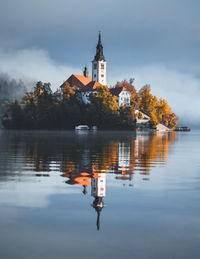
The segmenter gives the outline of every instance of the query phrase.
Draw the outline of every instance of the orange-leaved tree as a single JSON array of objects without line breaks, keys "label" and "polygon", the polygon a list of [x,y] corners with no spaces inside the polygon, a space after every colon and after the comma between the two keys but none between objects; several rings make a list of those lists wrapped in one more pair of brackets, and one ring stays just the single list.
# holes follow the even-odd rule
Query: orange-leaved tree
[{"label": "orange-leaved tree", "polygon": [[62,84],[62,88],[64,100],[69,100],[73,95],[74,97],[75,92],[70,85],[69,82],[65,81],[63,85]]},{"label": "orange-leaved tree", "polygon": [[110,93],[108,88],[104,86],[99,86],[94,89],[90,95],[90,103],[88,106],[87,116],[88,118],[88,123],[91,124],[96,125],[101,128],[114,128],[117,123],[118,123],[119,117],[118,113],[119,107],[117,102],[115,98]]}]

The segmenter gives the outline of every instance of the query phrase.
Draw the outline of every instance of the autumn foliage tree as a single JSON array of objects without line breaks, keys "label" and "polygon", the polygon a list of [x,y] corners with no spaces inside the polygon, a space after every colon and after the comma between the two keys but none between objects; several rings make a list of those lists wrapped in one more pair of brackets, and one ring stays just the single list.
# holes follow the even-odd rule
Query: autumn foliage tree
[{"label": "autumn foliage tree", "polygon": [[144,87],[140,89],[139,94],[141,99],[140,108],[142,110],[143,110],[151,115],[151,121],[152,125],[157,125],[158,123],[162,123],[168,127],[173,128],[177,126],[177,119],[174,113],[172,113],[171,109],[166,100],[161,98],[158,101],[157,97],[152,95],[151,93],[151,89],[149,85],[145,85]]},{"label": "autumn foliage tree", "polygon": [[75,93],[75,92],[67,81],[66,80],[62,86],[62,88],[63,96],[65,100],[69,100]]},{"label": "autumn foliage tree", "polygon": [[119,108],[118,104],[115,98],[110,92],[108,88],[104,86],[98,86],[90,95],[90,101],[93,106],[94,102],[96,104],[98,103],[102,105],[103,108],[103,105],[108,108],[114,112],[115,112],[120,109]]},{"label": "autumn foliage tree", "polygon": [[87,112],[88,116],[87,116],[89,124],[97,125],[100,128],[115,128],[118,123],[119,118],[118,113],[119,107],[117,102],[113,96],[112,96],[107,87],[99,86],[90,94],[89,100],[90,98],[90,103],[87,107]]}]

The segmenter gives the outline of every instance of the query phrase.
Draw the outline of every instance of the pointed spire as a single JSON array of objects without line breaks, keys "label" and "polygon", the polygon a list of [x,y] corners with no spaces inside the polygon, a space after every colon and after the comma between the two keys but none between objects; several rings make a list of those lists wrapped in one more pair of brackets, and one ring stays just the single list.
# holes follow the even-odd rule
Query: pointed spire
[{"label": "pointed spire", "polygon": [[98,44],[98,45],[102,45],[101,40],[101,31],[99,31]]},{"label": "pointed spire", "polygon": [[96,47],[96,54],[94,58],[95,61],[103,61],[101,60],[105,61],[105,59],[103,53],[103,46],[101,40],[101,32],[99,31],[98,39],[98,43]]},{"label": "pointed spire", "polygon": [[102,197],[97,196],[96,195],[92,205],[95,209],[97,213],[97,218],[96,225],[98,232],[100,228],[100,215],[102,210],[104,206],[104,203]]},{"label": "pointed spire", "polygon": [[99,232],[100,226],[100,212],[102,211],[97,211],[97,222],[96,223],[97,229]]}]

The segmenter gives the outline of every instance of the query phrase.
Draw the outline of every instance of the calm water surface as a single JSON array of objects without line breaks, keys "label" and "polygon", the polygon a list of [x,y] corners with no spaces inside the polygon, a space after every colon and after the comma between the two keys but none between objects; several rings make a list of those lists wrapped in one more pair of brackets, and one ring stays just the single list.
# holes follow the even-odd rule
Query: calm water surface
[{"label": "calm water surface", "polygon": [[146,133],[116,132],[90,132],[86,133],[66,132],[30,132],[0,131],[0,259],[6,259],[67,258],[71,259],[76,258],[153,258],[165,259],[174,258],[200,258],[200,131],[193,131],[189,133],[158,133],[150,134]]}]

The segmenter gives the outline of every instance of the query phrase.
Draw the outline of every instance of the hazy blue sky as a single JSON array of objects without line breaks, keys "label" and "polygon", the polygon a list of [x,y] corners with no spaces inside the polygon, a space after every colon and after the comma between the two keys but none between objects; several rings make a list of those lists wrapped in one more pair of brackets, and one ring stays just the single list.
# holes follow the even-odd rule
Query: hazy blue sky
[{"label": "hazy blue sky", "polygon": [[15,77],[24,77],[37,80],[50,81],[54,89],[67,78],[73,72],[80,73],[85,64],[91,69],[91,61],[94,57],[98,31],[101,30],[105,56],[108,63],[108,83],[113,84],[117,80],[134,77],[137,90],[147,82],[151,85],[153,93],[167,98],[178,113],[182,113],[182,105],[187,106],[187,111],[198,108],[200,117],[199,97],[200,93],[200,72],[200,54],[199,50],[200,42],[200,1],[196,0],[103,0],[99,1],[91,0],[59,0],[55,1],[45,0],[0,0],[0,72],[6,72]]}]

